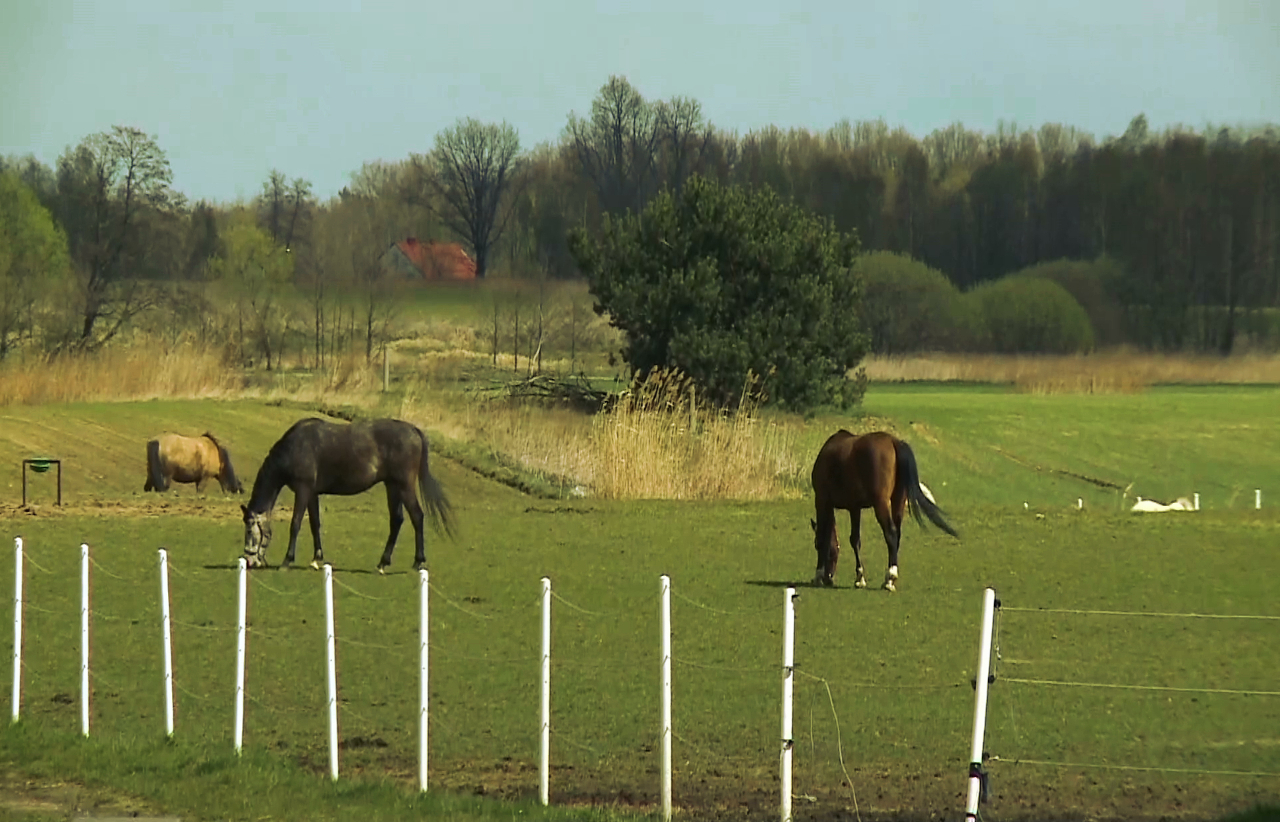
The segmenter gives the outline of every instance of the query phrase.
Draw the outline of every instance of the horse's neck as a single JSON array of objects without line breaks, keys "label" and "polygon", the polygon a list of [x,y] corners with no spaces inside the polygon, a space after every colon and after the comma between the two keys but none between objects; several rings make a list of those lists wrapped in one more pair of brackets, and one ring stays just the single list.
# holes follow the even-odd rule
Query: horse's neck
[{"label": "horse's neck", "polygon": [[285,483],[278,473],[264,464],[259,471],[255,480],[248,507],[252,511],[260,513],[266,513],[272,510]]}]

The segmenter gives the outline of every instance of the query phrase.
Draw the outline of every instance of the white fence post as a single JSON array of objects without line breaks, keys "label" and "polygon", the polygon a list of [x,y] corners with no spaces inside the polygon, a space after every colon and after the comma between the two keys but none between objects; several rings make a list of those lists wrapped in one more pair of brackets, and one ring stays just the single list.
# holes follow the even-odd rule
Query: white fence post
[{"label": "white fence post", "polygon": [[794,665],[794,629],[795,617],[794,602],[796,595],[794,587],[787,587],[784,608],[782,710],[781,735],[781,822],[792,822],[792,757],[794,748],[792,734],[793,715],[792,708]]},{"label": "white fence post", "polygon": [[327,563],[324,566],[324,589],[326,624],[327,686],[328,690],[328,716],[330,767],[331,780],[337,781],[339,775],[336,664],[336,650],[333,587],[333,573],[331,564]]},{"label": "white fence post", "polygon": [[90,621],[89,612],[90,605],[89,548],[88,543],[81,543],[81,578],[82,586],[81,609],[81,637],[82,643],[81,666],[81,729],[84,736],[88,737],[90,726],[89,644]]},{"label": "white fence post", "polygon": [[1261,489],[1255,489],[1255,509],[1260,511],[1261,507]]},{"label": "white fence post", "polygon": [[234,746],[237,756],[242,752],[244,715],[244,696],[245,674],[247,594],[247,566],[245,557],[240,557],[238,561],[238,620],[235,695]]},{"label": "white fence post", "polygon": [[1200,510],[1200,496],[1198,492],[1193,494],[1193,510],[1198,511]]},{"label": "white fence post", "polygon": [[663,574],[660,578],[661,672],[661,791],[662,819],[670,821],[672,814],[672,664],[671,641],[671,585],[669,576]]},{"label": "white fence post", "polygon": [[979,801],[983,798],[985,777],[982,767],[982,759],[990,668],[990,655],[996,591],[992,588],[986,588],[984,592],[981,633],[977,674],[975,681],[975,705],[966,812],[966,822],[976,820]]},{"label": "white fence post", "polygon": [[429,577],[427,569],[419,569],[420,591],[420,712],[419,735],[419,781],[420,791],[426,792],[428,785],[428,734],[429,730],[428,719],[429,696],[428,673],[429,650],[428,639],[429,623],[428,619]]},{"label": "white fence post", "polygon": [[551,619],[551,580],[548,576],[541,579],[542,589],[542,641],[541,676],[540,774],[539,793],[540,801],[543,806],[549,805],[550,710],[550,683]]},{"label": "white fence post", "polygon": [[12,722],[17,723],[20,717],[22,653],[23,580],[23,541],[21,537],[15,537],[15,597],[14,620],[13,671],[12,698]]},{"label": "white fence post", "polygon": [[160,586],[161,590],[161,612],[164,676],[164,705],[167,737],[172,737],[174,733],[174,706],[170,608],[167,551],[160,547],[159,552]]}]

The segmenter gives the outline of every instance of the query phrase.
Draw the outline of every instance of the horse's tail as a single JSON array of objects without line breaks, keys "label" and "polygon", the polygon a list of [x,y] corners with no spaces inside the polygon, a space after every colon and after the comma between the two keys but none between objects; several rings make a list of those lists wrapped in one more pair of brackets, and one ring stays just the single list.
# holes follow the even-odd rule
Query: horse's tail
[{"label": "horse's tail", "polygon": [[924,525],[922,513],[937,527],[954,537],[959,538],[959,534],[947,523],[943,513],[933,501],[926,496],[921,488],[917,464],[912,450],[906,441],[895,440],[895,448],[897,460],[899,481],[905,486],[912,515],[919,524]]},{"label": "horse's tail", "polygon": [[424,432],[415,427],[421,440],[421,457],[418,481],[424,505],[436,528],[443,531],[452,538],[455,536],[455,521],[451,504],[439,483],[429,470],[429,449],[428,440]]},{"label": "horse's tail", "polygon": [[144,491],[152,491],[163,492],[168,490],[168,484],[164,476],[160,450],[160,444],[158,439],[153,439],[147,442],[147,480],[144,486]]},{"label": "horse's tail", "polygon": [[235,473],[228,450],[211,433],[206,431],[202,436],[210,441],[214,446],[218,454],[220,467],[218,480],[224,485],[226,490],[238,494],[243,492],[243,487]]}]

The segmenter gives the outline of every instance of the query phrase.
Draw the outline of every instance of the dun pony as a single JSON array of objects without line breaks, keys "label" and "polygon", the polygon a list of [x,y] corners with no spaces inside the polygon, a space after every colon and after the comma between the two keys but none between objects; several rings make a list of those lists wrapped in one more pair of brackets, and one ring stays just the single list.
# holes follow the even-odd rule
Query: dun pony
[{"label": "dun pony", "polygon": [[190,437],[174,434],[166,434],[147,442],[147,477],[143,491],[167,491],[171,482],[195,483],[197,492],[202,492],[209,477],[216,478],[223,492],[241,493],[243,488],[235,473],[229,453],[210,432],[206,432],[199,437]]}]

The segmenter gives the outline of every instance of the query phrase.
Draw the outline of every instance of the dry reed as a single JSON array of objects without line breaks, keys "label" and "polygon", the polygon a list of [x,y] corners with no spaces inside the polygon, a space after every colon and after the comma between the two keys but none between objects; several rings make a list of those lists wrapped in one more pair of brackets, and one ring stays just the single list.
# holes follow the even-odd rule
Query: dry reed
[{"label": "dry reed", "polygon": [[743,391],[737,410],[720,410],[697,406],[689,379],[670,371],[656,373],[634,391],[624,396],[611,413],[596,417],[592,433],[591,489],[599,497],[621,499],[650,498],[683,499],[761,499],[785,494],[786,480],[799,473],[792,429],[759,419],[750,378]]},{"label": "dry reed", "polygon": [[440,402],[435,394],[407,396],[401,407],[402,416],[456,439],[482,443],[525,469],[582,488],[593,496],[610,499],[764,499],[787,495],[801,468],[794,429],[784,424],[761,419],[748,391],[734,411],[723,411],[690,404],[689,381],[675,373],[661,373],[623,397],[611,411],[588,417],[567,409],[474,398],[459,407]]},{"label": "dry reed", "polygon": [[1116,349],[1084,355],[984,355],[928,354],[889,357],[873,356],[864,363],[869,377],[872,381],[893,382],[936,381],[1008,384],[1028,393],[1133,393],[1157,384],[1241,384],[1280,383],[1280,355],[1250,354],[1226,358],[1206,355],[1150,353]]},{"label": "dry reed", "polygon": [[0,370],[0,406],[95,401],[111,401],[168,398],[203,398],[228,396],[238,391],[240,381],[237,374],[225,367],[217,354],[185,344],[164,350],[140,347],[108,349],[81,356],[65,356],[6,363]]}]

